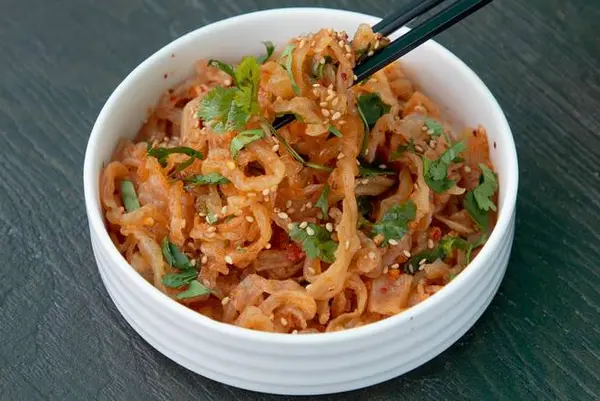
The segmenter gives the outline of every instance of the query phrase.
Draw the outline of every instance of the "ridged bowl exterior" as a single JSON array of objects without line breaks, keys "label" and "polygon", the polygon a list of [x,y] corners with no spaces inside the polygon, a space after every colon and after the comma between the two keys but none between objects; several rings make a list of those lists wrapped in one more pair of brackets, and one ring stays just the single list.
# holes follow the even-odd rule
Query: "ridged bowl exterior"
[{"label": "ridged bowl exterior", "polygon": [[[161,92],[190,74],[194,60],[204,57],[230,58],[235,55],[261,52],[254,44],[267,39],[283,39],[325,26],[351,31],[361,22],[374,23],[377,18],[337,10],[315,9],[285,9],[258,13],[237,17],[194,31],[162,49],[138,67],[115,91],[100,114],[89,142],[84,169],[84,184],[92,246],[102,280],[119,311],[134,329],[153,347],[182,366],[211,379],[245,389],[277,394],[320,394],[352,390],[381,382],[402,374],[428,361],[446,349],[465,333],[482,314],[497,291],[506,270],[514,233],[514,213],[518,179],[517,160],[511,133],[501,110],[483,83],[460,61],[440,46],[431,41],[406,57],[407,69],[418,69],[417,81],[425,76],[421,86],[436,85],[439,104],[451,104],[448,113],[462,123],[472,125],[480,122],[488,128],[490,140],[498,143],[499,150],[491,154],[500,182],[500,211],[497,225],[489,241],[472,263],[444,289],[424,302],[398,315],[380,322],[344,332],[298,336],[256,332],[212,321],[172,301],[145,281],[130,267],[112,244],[103,225],[98,198],[98,177],[101,167],[109,159],[119,137],[134,136],[143,118],[143,112]],[[210,37],[220,37],[219,44],[203,50],[195,50],[195,43],[206,43]],[[159,83],[163,69],[173,67],[172,81]],[[224,46],[234,30],[249,35],[235,35],[235,49]],[[435,59],[443,73],[422,60]],[[174,66],[169,64],[170,55],[181,56]],[[450,83],[447,71],[454,73]],[[456,103],[464,96],[463,104]]]}]

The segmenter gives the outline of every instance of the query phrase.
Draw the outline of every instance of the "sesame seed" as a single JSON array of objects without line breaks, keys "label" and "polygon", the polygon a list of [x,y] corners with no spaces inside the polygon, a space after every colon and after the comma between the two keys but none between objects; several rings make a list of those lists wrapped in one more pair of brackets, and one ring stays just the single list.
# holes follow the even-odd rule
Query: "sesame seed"
[{"label": "sesame seed", "polygon": [[227,206],[223,206],[221,210],[221,212],[224,216],[227,212]]},{"label": "sesame seed", "polygon": [[326,222],[326,230],[330,232],[333,232],[333,228],[334,228],[332,223],[328,222],[327,224]]},{"label": "sesame seed", "polygon": [[355,160],[357,165],[360,166],[361,164],[359,160],[357,159]]},{"label": "sesame seed", "polygon": [[425,259],[421,259],[418,264],[421,266],[422,265],[426,263],[428,261]]},{"label": "sesame seed", "polygon": [[230,79],[226,79],[225,81],[224,79],[224,85],[227,86],[231,85],[232,81]]},{"label": "sesame seed", "polygon": [[276,144],[270,149],[274,152],[277,152],[279,150],[279,146],[280,145]]},{"label": "sesame seed", "polygon": [[332,101],[334,99],[335,95],[336,94],[332,93],[330,94],[326,97],[325,101],[328,102]]},{"label": "sesame seed", "polygon": [[389,270],[389,269],[387,266],[383,268],[383,274],[387,274]]},{"label": "sesame seed", "polygon": [[296,226],[292,223],[288,223],[287,228],[290,230],[294,228]]},{"label": "sesame seed", "polygon": [[359,80],[358,79],[357,75],[353,75],[354,82],[355,81]]},{"label": "sesame seed", "polygon": [[327,62],[326,61],[324,57],[322,57],[319,61],[320,64],[323,65]]},{"label": "sesame seed", "polygon": [[431,140],[429,143],[429,145],[432,149],[433,148],[436,146],[436,142],[435,140]]},{"label": "sesame seed", "polygon": [[419,145],[416,145],[415,148],[416,151],[419,152],[423,152],[423,148]]},{"label": "sesame seed", "polygon": [[208,261],[208,257],[207,255],[203,255],[201,259],[201,263],[204,264],[206,264]]},{"label": "sesame seed", "polygon": [[327,89],[327,93],[330,95],[335,95],[335,91],[333,90],[333,86],[331,83]]},{"label": "sesame seed", "polygon": [[317,88],[321,86],[319,83],[316,83],[312,85],[314,87],[312,88]]},{"label": "sesame seed", "polygon": [[331,35],[333,34],[333,30],[332,28],[328,28],[327,31],[328,34]]},{"label": "sesame seed", "polygon": [[214,226],[210,226],[207,230],[207,232],[214,232],[218,229]]},{"label": "sesame seed", "polygon": [[282,317],[280,320],[281,324],[285,326],[288,325],[288,320]]},{"label": "sesame seed", "polygon": [[385,164],[381,164],[380,163],[379,168],[384,169],[388,168],[387,167]]},{"label": "sesame seed", "polygon": [[310,45],[311,47],[315,47],[316,45],[316,41],[312,41]]},{"label": "sesame seed", "polygon": [[315,272],[314,268],[310,267],[306,270],[308,270],[309,274],[314,275],[315,273]]},{"label": "sesame seed", "polygon": [[313,206],[313,204],[311,202],[307,202],[306,204],[306,208],[312,208]]},{"label": "sesame seed", "polygon": [[223,306],[227,305],[229,303],[230,299],[229,297],[224,297],[226,298],[223,298],[221,302]]},{"label": "sesame seed", "polygon": [[289,200],[287,201],[286,202],[286,208],[290,208],[292,206],[292,202],[293,201]]},{"label": "sesame seed", "polygon": [[420,265],[418,269],[420,271],[422,271],[424,269],[424,265]]},{"label": "sesame seed", "polygon": [[372,50],[370,50],[367,54],[368,57],[370,57],[374,55],[374,51]]},{"label": "sesame seed", "polygon": [[329,110],[328,110],[324,108],[321,111],[323,115],[327,117],[327,116],[331,115],[330,114]]},{"label": "sesame seed", "polygon": [[262,192],[262,194],[265,196],[269,195],[270,191],[267,187],[266,190],[265,188]]},{"label": "sesame seed", "polygon": [[271,243],[267,243],[265,246],[266,249],[271,249],[272,246]]},{"label": "sesame seed", "polygon": [[471,172],[471,168],[468,166],[464,166],[464,170],[466,174],[467,173]]},{"label": "sesame seed", "polygon": [[306,206],[303,204],[300,209],[300,212],[304,212],[306,210]]},{"label": "sesame seed", "polygon": [[326,102],[321,102],[319,105],[324,108],[325,107],[327,107],[328,103]]},{"label": "sesame seed", "polygon": [[332,106],[336,106],[338,104],[339,100],[339,98],[335,97],[332,102]]},{"label": "sesame seed", "polygon": [[407,250],[403,250],[404,257],[405,255],[408,259],[409,258],[411,257],[411,253]]},{"label": "sesame seed", "polygon": [[376,255],[375,252],[369,252],[368,254],[368,258],[373,261],[376,259]]},{"label": "sesame seed", "polygon": [[232,264],[233,263],[232,258],[231,256],[227,255],[226,257],[225,255],[225,259],[224,257],[226,263],[228,264]]},{"label": "sesame seed", "polygon": [[433,249],[434,247],[434,241],[431,239],[429,239],[427,243],[429,249]]},{"label": "sesame seed", "polygon": [[374,48],[377,49],[378,49],[380,45],[380,41],[378,39],[375,43]]},{"label": "sesame seed", "polygon": [[431,135],[435,132],[431,129],[428,129],[427,132],[430,136]]},{"label": "sesame seed", "polygon": [[279,214],[278,212],[278,217],[282,219],[287,219],[290,217],[284,212],[280,212]]},{"label": "sesame seed", "polygon": [[274,320],[274,314],[270,314],[269,318],[270,320]]},{"label": "sesame seed", "polygon": [[425,125],[424,124],[421,128],[421,129],[423,132],[427,132],[428,130],[427,126]]},{"label": "sesame seed", "polygon": [[303,38],[300,42],[299,47],[299,49],[303,48],[306,44],[306,40],[304,39]]},{"label": "sesame seed", "polygon": [[246,215],[245,220],[250,223],[254,222],[254,218],[251,216],[247,216]]},{"label": "sesame seed", "polygon": [[307,227],[306,230],[307,234],[310,236],[314,235],[315,233],[314,229],[310,228],[312,227]]},{"label": "sesame seed", "polygon": [[302,229],[306,228],[308,225],[309,224],[305,221],[303,222],[301,222],[299,226]]},{"label": "sesame seed", "polygon": [[296,330],[293,330],[291,334],[293,335],[297,335],[298,334],[298,330],[294,329]]},{"label": "sesame seed", "polygon": [[313,93],[315,96],[319,96],[319,91],[317,89],[313,89]]},{"label": "sesame seed", "polygon": [[348,240],[346,240],[345,244],[345,248],[347,251],[350,247],[350,241]]},{"label": "sesame seed", "polygon": [[311,288],[312,288],[312,284],[310,284],[306,286],[305,289],[308,290]]},{"label": "sesame seed", "polygon": [[331,119],[334,121],[340,118],[341,117],[341,113],[339,112],[335,112],[332,117]]},{"label": "sesame seed", "polygon": [[398,245],[398,241],[395,239],[390,239],[388,242],[393,246]]},{"label": "sesame seed", "polygon": [[338,160],[343,158],[345,157],[344,153],[340,152],[337,157]]},{"label": "sesame seed", "polygon": [[235,168],[235,163],[232,161],[227,161],[226,165],[229,170],[234,170]]},{"label": "sesame seed", "polygon": [[389,267],[393,268],[391,269],[397,269],[401,266],[397,263],[395,263]]},{"label": "sesame seed", "polygon": [[202,284],[206,287],[210,287],[211,286],[209,281],[207,279],[203,279],[205,280],[202,280]]}]

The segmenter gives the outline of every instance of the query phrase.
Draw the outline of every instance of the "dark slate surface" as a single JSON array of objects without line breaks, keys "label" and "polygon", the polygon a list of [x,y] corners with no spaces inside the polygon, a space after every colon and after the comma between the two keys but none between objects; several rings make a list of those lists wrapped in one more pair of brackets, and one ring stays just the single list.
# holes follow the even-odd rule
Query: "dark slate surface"
[{"label": "dark slate surface", "polygon": [[[222,385],[185,370],[152,349],[127,324],[110,301],[97,273],[87,233],[81,177],[84,150],[93,121],[110,92],[134,66],[160,47],[191,29],[240,13],[279,6],[324,5],[384,15],[393,2],[374,0],[299,1],[283,0],[0,0],[0,239],[0,400],[279,400],[292,399],[251,393]],[[428,364],[402,377],[367,389],[322,399],[421,400],[463,399],[486,400],[564,399],[595,400],[600,392],[600,254],[599,250],[600,228],[600,3],[596,0],[498,0],[466,22],[438,38],[480,74],[504,108],[514,132],[520,158],[521,182],[514,252],[500,292],[478,323],[455,345]]]}]

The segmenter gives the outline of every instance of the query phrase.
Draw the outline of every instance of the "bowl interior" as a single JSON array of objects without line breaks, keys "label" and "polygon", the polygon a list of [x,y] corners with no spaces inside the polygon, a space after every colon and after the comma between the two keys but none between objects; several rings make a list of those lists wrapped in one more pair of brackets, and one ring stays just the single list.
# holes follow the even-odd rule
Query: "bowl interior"
[{"label": "bowl interior", "polygon": [[[162,93],[193,74],[195,62],[203,58],[214,58],[233,62],[245,55],[258,55],[264,52],[262,41],[271,40],[277,45],[282,45],[292,36],[315,31],[324,27],[347,31],[351,37],[359,23],[375,24],[379,18],[338,10],[304,8],[306,9],[281,9],[239,16],[213,24],[192,32],[167,45],[138,66],[118,87],[109,98],[94,126],[87,148],[84,169],[84,184],[88,214],[91,227],[100,233],[103,245],[109,246],[110,240],[103,226],[99,197],[99,175],[102,167],[108,162],[119,138],[134,137],[148,114],[148,109],[155,105]],[[500,212],[496,231],[506,229],[513,212],[517,187],[517,162],[513,139],[503,113],[488,89],[470,69],[442,46],[430,41],[405,56],[402,60],[410,76],[422,91],[435,100],[455,125],[460,127],[484,125],[488,132],[492,162],[499,174],[500,191],[499,202]],[[490,242],[499,237],[492,235]],[[485,247],[480,255],[487,254]],[[109,253],[115,255],[116,248]]]}]

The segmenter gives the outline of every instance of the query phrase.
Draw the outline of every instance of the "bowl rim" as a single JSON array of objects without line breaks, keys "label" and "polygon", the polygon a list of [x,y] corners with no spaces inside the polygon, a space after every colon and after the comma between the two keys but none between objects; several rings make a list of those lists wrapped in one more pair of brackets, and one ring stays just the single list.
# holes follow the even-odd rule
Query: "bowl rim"
[{"label": "bowl rim", "polygon": [[333,17],[346,16],[375,22],[381,18],[366,14],[350,11],[331,8],[301,7],[291,8],[278,8],[242,14],[199,27],[166,44],[143,61],[130,72],[110,95],[103,106],[93,126],[86,149],[83,172],[84,195],[90,235],[96,234],[96,238],[115,268],[119,269],[121,274],[136,284],[135,290],[143,291],[146,296],[154,298],[165,310],[184,320],[191,319],[215,333],[233,337],[242,341],[252,341],[265,344],[294,345],[306,346],[350,341],[367,336],[383,333],[407,323],[415,317],[432,309],[463,289],[466,282],[480,270],[485,268],[485,264],[493,255],[507,233],[515,210],[518,187],[518,160],[513,136],[504,112],[491,92],[477,74],[453,53],[433,40],[426,42],[423,46],[436,53],[436,57],[445,58],[445,62],[453,64],[474,85],[478,87],[493,107],[499,123],[498,130],[505,141],[502,152],[508,160],[505,167],[506,183],[500,190],[505,192],[505,200],[499,211],[498,220],[487,241],[479,253],[461,273],[441,290],[432,296],[400,313],[376,322],[347,330],[306,335],[295,335],[257,331],[217,321],[192,310],[168,297],[140,276],[115,247],[105,227],[99,195],[99,188],[94,188],[95,175],[100,174],[94,170],[99,162],[95,153],[106,121],[110,119],[109,111],[117,100],[129,90],[129,83],[136,75],[144,74],[146,69],[155,61],[169,56],[182,44],[210,34],[211,30],[235,25],[239,21],[260,17],[279,17],[283,14],[298,14],[327,13]]}]

